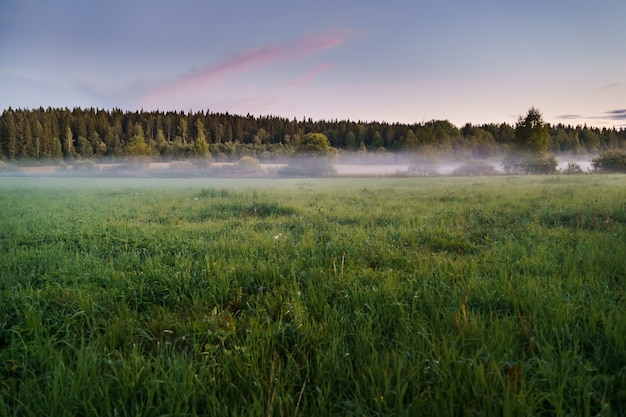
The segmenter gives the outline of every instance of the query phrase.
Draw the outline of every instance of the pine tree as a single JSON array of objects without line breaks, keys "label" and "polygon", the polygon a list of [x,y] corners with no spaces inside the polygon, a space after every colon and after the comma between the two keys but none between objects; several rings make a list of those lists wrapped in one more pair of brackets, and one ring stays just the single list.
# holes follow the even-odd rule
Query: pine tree
[{"label": "pine tree", "polygon": [[188,126],[186,117],[184,115],[180,117],[177,129],[177,132],[183,143],[186,143],[187,133],[187,126]]},{"label": "pine tree", "polygon": [[22,113],[18,120],[19,120],[19,126],[20,136],[18,140],[19,159],[30,159],[33,155],[33,148],[34,148],[31,128],[30,123],[26,114]]},{"label": "pine tree", "polygon": [[51,140],[51,149],[50,158],[56,160],[62,159],[63,155],[62,147],[61,142],[58,137],[54,136]]},{"label": "pine tree", "polygon": [[155,140],[157,148],[161,154],[162,153],[167,149],[167,142],[165,138],[165,136],[162,129],[158,129],[156,134],[156,138]]},{"label": "pine tree", "polygon": [[210,156],[208,145],[206,138],[202,121],[199,118],[196,122],[196,130],[197,132],[195,140],[193,144],[193,155],[197,157],[206,158]]},{"label": "pine tree", "polygon": [[150,157],[155,153],[150,145],[146,143],[143,130],[139,123],[135,123],[133,129],[133,135],[130,140],[125,149],[126,155],[130,157],[132,161],[144,163],[145,162],[150,163]]},{"label": "pine tree", "polygon": [[43,135],[43,127],[40,121],[36,120],[33,127],[32,131],[34,143],[34,155],[33,155],[36,160],[45,159],[47,158],[46,141]]},{"label": "pine tree", "polygon": [[3,113],[2,118],[4,122],[0,132],[2,141],[1,142],[4,153],[9,161],[15,160],[17,157],[18,151],[17,128],[14,116],[14,111],[10,108]]},{"label": "pine tree", "polygon": [[70,126],[68,124],[66,131],[63,143],[63,154],[66,159],[75,159],[76,153],[74,147],[73,134]]}]

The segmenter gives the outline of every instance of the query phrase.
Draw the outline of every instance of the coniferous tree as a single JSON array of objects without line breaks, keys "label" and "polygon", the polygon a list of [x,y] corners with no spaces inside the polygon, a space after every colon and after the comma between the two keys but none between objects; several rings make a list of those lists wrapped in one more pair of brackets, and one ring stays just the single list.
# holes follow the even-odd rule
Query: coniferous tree
[{"label": "coniferous tree", "polygon": [[4,111],[2,117],[3,121],[0,132],[1,144],[6,157],[10,161],[15,160],[18,155],[18,140],[17,127],[13,110],[9,108],[8,110]]},{"label": "coniferous tree", "polygon": [[55,137],[53,130],[53,126],[52,115],[48,112],[43,112],[42,117],[42,131],[41,135],[42,149],[42,157],[46,159],[51,159],[55,158],[54,153],[53,140]]},{"label": "coniferous tree", "polygon": [[89,159],[93,157],[94,151],[93,153],[93,148],[90,142],[84,137],[83,136],[79,136],[77,140],[78,155],[82,158]]},{"label": "coniferous tree", "polygon": [[32,158],[34,153],[34,147],[31,128],[30,124],[26,115],[22,114],[20,118],[20,122],[21,132],[20,137],[18,142],[19,146],[19,158],[23,160]]},{"label": "coniferous tree", "polygon": [[54,160],[59,160],[63,158],[63,153],[61,141],[56,136],[51,139],[51,151],[50,158]]},{"label": "coniferous tree", "polygon": [[63,143],[63,154],[66,159],[74,159],[76,155],[75,151],[74,146],[73,134],[70,126],[68,125],[66,129],[65,135]]},{"label": "coniferous tree", "polygon": [[41,123],[38,119],[35,119],[34,124],[32,130],[34,149],[34,153],[33,157],[37,160],[46,159],[49,157],[49,152],[47,148],[47,144],[44,138],[43,133],[43,127]]},{"label": "coniferous tree", "polygon": [[193,156],[201,158],[206,158],[210,156],[209,148],[207,143],[203,124],[199,118],[196,122],[196,137],[193,144]]},{"label": "coniferous tree", "polygon": [[133,129],[134,133],[131,139],[128,143],[125,149],[126,155],[131,161],[139,163],[149,163],[153,154],[154,154],[153,150],[148,143],[146,143],[143,129],[139,123],[135,123]]},{"label": "coniferous tree", "polygon": [[186,117],[182,114],[181,116],[178,123],[177,130],[178,135],[181,139],[184,145],[185,144],[187,143],[187,126],[188,126]]},{"label": "coniferous tree", "polygon": [[404,137],[404,140],[401,147],[406,150],[416,150],[418,147],[418,141],[416,136],[413,130],[412,129],[408,129]]},{"label": "coniferous tree", "polygon": [[170,150],[162,129],[158,129],[156,135],[155,142],[157,149],[162,156],[170,156],[171,152],[171,148]]},{"label": "coniferous tree", "polygon": [[[532,120],[542,116],[534,108],[514,126],[504,123],[499,124],[467,125],[460,130],[446,120],[407,125],[398,123],[360,122],[331,120],[289,119],[271,116],[260,117],[200,112],[124,112],[119,109],[112,110],[40,108],[35,110],[7,109],[0,116],[0,158],[7,160],[27,159],[42,160],[55,157],[55,138],[60,139],[62,152],[67,159],[92,153],[94,157],[113,156],[124,156],[131,141],[136,141],[136,125],[141,126],[143,139],[152,152],[156,152],[163,158],[182,158],[198,152],[194,148],[197,136],[196,121],[201,121],[204,127],[204,135],[210,151],[221,157],[236,160],[245,154],[267,160],[273,156],[292,154],[300,140],[308,133],[324,133],[334,147],[354,151],[358,149],[362,141],[370,151],[384,148],[393,152],[402,149],[433,150],[439,155],[485,158],[511,151],[509,156],[522,151],[535,156],[543,164],[551,161],[550,152],[564,152],[572,154],[598,153],[609,149],[626,148],[626,129],[599,129],[585,126],[543,125],[548,131],[547,150],[537,149],[535,139],[546,135],[532,136]],[[84,145],[83,137],[90,143],[91,151]],[[525,164],[526,171],[534,164]]]}]

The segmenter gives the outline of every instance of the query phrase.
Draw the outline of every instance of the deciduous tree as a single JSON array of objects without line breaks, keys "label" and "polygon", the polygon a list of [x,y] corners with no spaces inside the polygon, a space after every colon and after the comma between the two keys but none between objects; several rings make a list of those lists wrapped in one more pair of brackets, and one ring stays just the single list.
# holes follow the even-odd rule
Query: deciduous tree
[{"label": "deciduous tree", "polygon": [[301,155],[312,156],[334,156],[336,153],[336,149],[332,147],[326,135],[319,133],[307,133],[300,141],[296,148],[297,153]]},{"label": "deciduous tree", "polygon": [[592,159],[592,166],[595,171],[603,173],[626,173],[626,151],[615,149],[613,150],[609,150],[602,153],[596,158]]},{"label": "deciduous tree", "polygon": [[308,133],[302,137],[296,147],[297,154],[296,159],[283,173],[290,175],[321,176],[334,174],[335,170],[332,161],[337,154],[337,150],[331,146],[329,139],[324,134],[318,133]]},{"label": "deciduous tree", "polygon": [[549,153],[550,138],[548,126],[544,122],[541,113],[536,108],[531,107],[525,117],[520,116],[515,128],[515,140],[509,153],[504,162],[504,167],[506,171],[510,173],[529,174],[551,174],[556,172],[557,162],[553,154]]}]

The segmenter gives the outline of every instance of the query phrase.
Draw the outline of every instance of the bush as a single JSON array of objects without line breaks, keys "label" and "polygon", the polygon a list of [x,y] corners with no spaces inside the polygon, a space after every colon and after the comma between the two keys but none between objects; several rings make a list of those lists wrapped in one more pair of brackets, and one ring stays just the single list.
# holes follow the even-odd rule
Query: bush
[{"label": "bush", "polygon": [[553,154],[545,153],[536,153],[512,153],[504,160],[504,170],[510,174],[524,174],[528,175],[533,174],[553,174],[557,172],[558,163],[555,156]]},{"label": "bush", "polygon": [[212,159],[209,155],[209,157],[205,157],[195,158],[191,159],[192,164],[197,168],[202,170],[205,169],[209,168],[212,164]]},{"label": "bush", "polygon": [[93,170],[97,167],[94,161],[87,159],[82,159],[84,160],[79,160],[75,161],[72,165],[72,169],[75,170]]},{"label": "bush", "polygon": [[465,162],[459,167],[455,169],[452,173],[452,175],[461,176],[469,176],[492,175],[496,175],[498,172],[494,166],[488,162],[484,160],[470,160]]},{"label": "bush", "polygon": [[565,174],[569,175],[573,175],[584,174],[585,173],[579,164],[575,162],[568,162],[568,166],[567,167],[563,172]]},{"label": "bush", "polygon": [[4,161],[0,160],[0,172],[11,172],[18,171],[18,168],[11,164],[7,163]]},{"label": "bush", "polygon": [[626,151],[620,150],[610,150],[601,153],[597,158],[592,159],[592,166],[595,171],[603,173],[626,173]]},{"label": "bush", "polygon": [[249,156],[242,156],[237,163],[238,166],[247,167],[255,167],[259,166],[260,162],[259,159]]},{"label": "bush", "polygon": [[279,170],[279,174],[284,176],[309,177],[314,177],[331,176],[336,175],[336,170],[334,166],[334,159],[327,157],[303,156],[302,155],[295,158],[295,160],[285,167]]},{"label": "bush", "polygon": [[437,167],[429,165],[413,165],[408,168],[408,172],[412,175],[417,176],[430,177],[439,176],[440,173]]}]

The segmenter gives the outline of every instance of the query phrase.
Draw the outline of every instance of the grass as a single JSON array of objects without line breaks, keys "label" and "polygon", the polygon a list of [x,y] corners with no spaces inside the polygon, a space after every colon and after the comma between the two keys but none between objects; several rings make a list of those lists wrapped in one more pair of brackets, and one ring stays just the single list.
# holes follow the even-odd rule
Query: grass
[{"label": "grass", "polygon": [[294,180],[137,180],[0,178],[0,416],[300,415],[427,415],[456,416],[489,415],[623,415],[626,409],[626,177],[596,176]]}]

